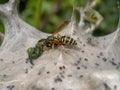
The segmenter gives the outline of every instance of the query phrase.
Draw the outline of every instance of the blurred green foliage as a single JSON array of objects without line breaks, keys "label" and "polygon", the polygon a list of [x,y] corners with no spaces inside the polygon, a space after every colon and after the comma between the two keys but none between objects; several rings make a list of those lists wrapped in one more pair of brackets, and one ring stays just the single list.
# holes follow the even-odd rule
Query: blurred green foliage
[{"label": "blurred green foliage", "polygon": [[106,35],[107,34],[111,33],[116,30],[118,23],[118,14],[119,16],[118,12],[119,14],[118,5],[118,1],[120,0],[101,0],[101,1],[100,5],[96,6],[95,9],[101,13],[104,19],[103,20],[101,24],[96,30],[93,34],[96,36]]},{"label": "blurred green foliage", "polygon": [[[87,0],[54,0],[35,0],[37,1],[31,0],[20,0],[20,4],[18,8],[19,10],[19,14],[23,20],[24,20],[31,25],[40,30],[44,32],[51,33],[53,33],[56,28],[65,20],[69,20],[71,16],[73,8],[73,6],[79,7],[87,5],[86,4],[86,2]],[[93,34],[97,36],[102,35],[104,35],[112,32],[116,29],[118,21],[117,1],[119,0],[98,0],[101,2],[94,8],[97,10],[101,13],[104,18],[103,22],[102,23],[96,30]],[[4,32],[3,24],[2,23],[0,19],[0,32]],[[0,4],[5,2],[9,0],[0,0]],[[0,42],[1,44],[1,39]]]},{"label": "blurred green foliage", "polygon": [[85,5],[86,0],[69,0],[69,3],[68,0],[63,1],[61,0],[36,0],[36,2],[32,1],[34,0],[29,0],[26,5],[26,8],[22,11],[24,12],[20,13],[23,19],[35,27],[45,32],[52,33],[57,27],[58,26],[65,20],[68,19],[70,19],[73,7],[74,6],[81,6]]},{"label": "blurred green foliage", "polygon": [[[1,18],[0,21],[0,32],[4,33],[4,28]],[[1,37],[0,40],[0,46],[2,42],[2,41]]]},{"label": "blurred green foliage", "polygon": [[0,0],[0,4],[6,3],[8,0]]}]

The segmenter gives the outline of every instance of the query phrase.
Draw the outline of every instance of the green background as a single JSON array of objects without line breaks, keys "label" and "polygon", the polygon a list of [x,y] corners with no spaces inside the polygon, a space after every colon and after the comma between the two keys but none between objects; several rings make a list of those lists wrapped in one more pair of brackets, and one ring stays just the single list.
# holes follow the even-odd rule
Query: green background
[{"label": "green background", "polygon": [[[71,16],[73,7],[74,6],[78,7],[85,6],[87,0],[20,0],[20,3],[18,8],[20,17],[28,23],[34,27],[44,32],[51,33],[53,33],[56,28],[65,20],[69,20]],[[118,3],[117,5],[118,0],[99,0],[99,4],[94,8],[101,13],[104,18],[104,19],[101,24],[93,34],[93,35],[98,36],[104,35],[108,34],[112,32],[117,29],[116,28],[118,23]],[[2,22],[0,19],[0,32],[4,33],[4,27]],[[0,0],[0,4],[2,4],[8,1],[9,0]],[[0,43],[1,45],[2,41],[0,38]],[[78,21],[79,19],[79,14],[77,19]]]}]

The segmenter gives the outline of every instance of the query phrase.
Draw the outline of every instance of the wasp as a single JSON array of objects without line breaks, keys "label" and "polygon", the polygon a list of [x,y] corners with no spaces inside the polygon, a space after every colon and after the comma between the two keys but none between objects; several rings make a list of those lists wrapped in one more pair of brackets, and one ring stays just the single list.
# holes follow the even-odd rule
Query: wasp
[{"label": "wasp", "polygon": [[46,47],[52,48],[62,45],[77,45],[76,39],[75,41],[73,38],[72,38],[68,36],[54,35],[50,35],[52,36],[48,36],[46,40]]},{"label": "wasp", "polygon": [[[53,35],[55,34],[51,35],[44,39],[40,39],[35,46],[35,47],[28,48],[27,52],[28,54],[29,59],[28,57],[27,62],[30,61],[31,64],[34,65],[33,60],[36,59],[41,56],[44,51],[49,48],[50,49],[54,48],[61,45],[77,45],[77,44],[76,40],[75,40],[69,36],[62,36],[58,34],[59,35]],[[61,28],[63,25],[59,27],[59,29],[56,29],[59,31],[60,28],[61,30]]]}]

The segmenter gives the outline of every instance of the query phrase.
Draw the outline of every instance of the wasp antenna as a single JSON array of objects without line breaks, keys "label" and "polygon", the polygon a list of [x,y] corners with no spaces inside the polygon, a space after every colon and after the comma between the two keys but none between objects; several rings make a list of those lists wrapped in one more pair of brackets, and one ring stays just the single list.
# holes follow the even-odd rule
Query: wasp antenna
[{"label": "wasp antenna", "polygon": [[64,27],[69,24],[70,21],[67,20],[65,21],[57,28],[53,34],[54,35],[61,31],[63,27]]},{"label": "wasp antenna", "polygon": [[26,63],[28,63],[29,59],[28,57],[26,60]]},{"label": "wasp antenna", "polygon": [[26,63],[30,62],[33,66],[34,65],[33,60],[29,58],[27,58],[26,61]]},{"label": "wasp antenna", "polygon": [[34,65],[33,61],[34,60],[30,59],[29,58],[31,65]]}]

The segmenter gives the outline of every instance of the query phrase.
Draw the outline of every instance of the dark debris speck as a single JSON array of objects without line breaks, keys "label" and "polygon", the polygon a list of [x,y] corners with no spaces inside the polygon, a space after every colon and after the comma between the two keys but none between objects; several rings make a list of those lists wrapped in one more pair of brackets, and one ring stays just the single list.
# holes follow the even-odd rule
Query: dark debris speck
[{"label": "dark debris speck", "polygon": [[81,56],[79,59],[80,60],[82,60]]},{"label": "dark debris speck", "polygon": [[61,70],[67,68],[64,66],[60,66],[59,69]]},{"label": "dark debris speck", "polygon": [[84,47],[87,45],[83,44]]},{"label": "dark debris speck", "polygon": [[83,60],[88,61],[88,59],[86,58]]},{"label": "dark debris speck", "polygon": [[107,58],[105,57],[103,57],[103,61],[106,62],[107,60]]},{"label": "dark debris speck", "polygon": [[100,56],[103,56],[103,52],[100,52]]},{"label": "dark debris speck", "polygon": [[84,53],[86,51],[82,50],[81,52]]},{"label": "dark debris speck", "polygon": [[111,64],[115,66],[117,65],[114,61],[110,61]]},{"label": "dark debris speck", "polygon": [[5,78],[8,76],[5,74],[2,76]]},{"label": "dark debris speck", "polygon": [[73,89],[69,89],[67,90],[71,90]]},{"label": "dark debris speck", "polygon": [[62,82],[62,79],[58,76],[53,80],[57,83],[58,82]]},{"label": "dark debris speck", "polygon": [[65,73],[65,71],[62,71],[62,73]]},{"label": "dark debris speck", "polygon": [[117,89],[117,85],[114,85],[114,89],[116,90]]},{"label": "dark debris speck", "polygon": [[91,53],[92,56],[95,54]]},{"label": "dark debris speck", "polygon": [[81,66],[85,69],[87,69],[87,66],[83,65]]},{"label": "dark debris speck", "polygon": [[80,68],[81,67],[77,67],[78,71]]},{"label": "dark debris speck", "polygon": [[100,58],[100,56],[97,56],[97,58]]},{"label": "dark debris speck", "polygon": [[0,61],[3,61],[3,59],[0,59]]},{"label": "dark debris speck", "polygon": [[87,42],[89,43],[93,40],[90,38],[91,37],[87,38]]},{"label": "dark debris speck", "polygon": [[77,63],[79,64],[80,62],[78,59]]},{"label": "dark debris speck", "polygon": [[80,42],[81,44],[83,43],[81,42]]},{"label": "dark debris speck", "polygon": [[64,69],[67,67],[63,66],[63,70]]},{"label": "dark debris speck", "polygon": [[50,74],[49,70],[48,72],[47,70],[47,74]]},{"label": "dark debris speck", "polygon": [[120,64],[119,62],[116,68],[117,69],[119,69],[120,65]]},{"label": "dark debris speck", "polygon": [[80,75],[80,78],[83,78],[83,75]]},{"label": "dark debris speck", "polygon": [[31,66],[31,70],[33,67],[34,66]]},{"label": "dark debris speck", "polygon": [[94,64],[97,66],[99,66],[99,64],[97,63]]},{"label": "dark debris speck", "polygon": [[69,74],[66,76],[71,77],[72,77],[72,74]]},{"label": "dark debris speck", "polygon": [[57,62],[55,62],[54,65],[57,65]]},{"label": "dark debris speck", "polygon": [[40,68],[40,69],[38,73],[38,75],[40,75],[45,71],[45,67],[44,67]]},{"label": "dark debris speck", "polygon": [[65,78],[64,74],[65,73],[61,72],[59,73],[62,78]]},{"label": "dark debris speck", "polygon": [[111,90],[109,86],[105,83],[104,84],[105,90]]},{"label": "dark debris speck", "polygon": [[28,69],[26,67],[25,71],[26,75],[28,73]]},{"label": "dark debris speck", "polygon": [[51,88],[51,90],[55,90],[55,88]]},{"label": "dark debris speck", "polygon": [[59,67],[60,70],[62,70],[62,67]]},{"label": "dark debris speck", "polygon": [[14,90],[12,89],[16,86],[12,85],[8,85],[7,88],[10,90]]},{"label": "dark debris speck", "polygon": [[77,65],[79,64],[75,63],[72,65],[79,66]]},{"label": "dark debris speck", "polygon": [[12,61],[13,64],[15,64],[15,61]]},{"label": "dark debris speck", "polygon": [[112,58],[112,61],[114,61],[114,58]]},{"label": "dark debris speck", "polygon": [[40,72],[39,70],[38,75],[41,75],[41,71]]}]

